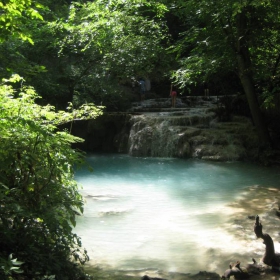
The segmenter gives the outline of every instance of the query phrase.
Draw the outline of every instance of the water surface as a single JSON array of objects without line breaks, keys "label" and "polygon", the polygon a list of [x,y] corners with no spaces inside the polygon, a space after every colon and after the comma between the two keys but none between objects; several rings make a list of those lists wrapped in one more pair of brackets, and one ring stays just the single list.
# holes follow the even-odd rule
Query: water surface
[{"label": "water surface", "polygon": [[[280,175],[277,169],[261,167],[244,163],[215,163],[196,160],[187,160],[167,158],[135,158],[125,155],[88,155],[87,160],[94,170],[91,174],[86,168],[76,171],[76,180],[84,187],[81,191],[86,200],[84,215],[78,218],[77,225],[75,230],[82,239],[83,245],[87,248],[92,264],[107,265],[117,269],[163,269],[168,271],[187,272],[195,273],[201,270],[217,271],[226,269],[225,264],[230,260],[234,261],[242,256],[257,250],[248,240],[240,240],[233,235],[231,230],[232,225],[229,221],[229,216],[234,210],[228,207],[229,203],[237,199],[252,185],[260,185],[279,188]],[[255,238],[252,232],[252,240]]]}]

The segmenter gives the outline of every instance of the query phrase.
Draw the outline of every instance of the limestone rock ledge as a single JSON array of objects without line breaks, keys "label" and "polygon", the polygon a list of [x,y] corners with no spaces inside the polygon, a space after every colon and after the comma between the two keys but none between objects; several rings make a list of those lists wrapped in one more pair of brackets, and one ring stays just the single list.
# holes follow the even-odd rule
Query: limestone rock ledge
[{"label": "limestone rock ledge", "polygon": [[195,158],[214,161],[227,161],[254,160],[258,154],[258,138],[254,127],[249,118],[238,116],[233,116],[229,122],[219,122],[214,111],[215,105],[211,103],[202,106],[178,108],[171,110],[147,112],[107,113],[95,120],[83,121],[76,121],[72,126],[72,133],[86,140],[77,147],[89,152],[104,152],[123,153],[139,157],[166,157],[189,158]]},{"label": "limestone rock ledge", "polygon": [[178,124],[186,117],[142,115],[105,115],[95,120],[83,121],[76,121],[73,126],[73,134],[85,139],[84,143],[78,145],[77,147],[88,152],[103,152],[126,153],[132,156],[147,157],[165,157],[196,158],[214,161],[220,161],[253,160],[257,154],[258,144],[258,138],[253,126],[247,118],[235,117],[233,122],[219,123],[214,119],[210,120],[208,125],[197,123],[199,124],[191,126],[190,122],[185,125]]}]

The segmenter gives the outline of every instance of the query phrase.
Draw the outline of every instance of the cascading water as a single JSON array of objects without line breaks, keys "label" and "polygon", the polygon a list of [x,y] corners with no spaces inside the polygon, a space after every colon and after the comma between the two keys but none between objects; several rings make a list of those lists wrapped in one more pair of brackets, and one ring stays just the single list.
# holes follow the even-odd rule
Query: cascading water
[{"label": "cascading water", "polygon": [[128,134],[128,146],[127,150],[129,155],[136,156],[167,157],[192,158],[198,158],[218,161],[237,160],[241,160],[245,158],[254,158],[254,154],[257,150],[258,141],[256,133],[252,124],[248,118],[240,117],[237,116],[233,117],[231,122],[218,122],[214,110],[216,105],[209,103],[208,106],[179,109],[179,111],[169,112],[146,112],[139,115],[131,115],[130,120],[130,130],[125,132]]},{"label": "cascading water", "polygon": [[[90,264],[107,265],[115,269],[163,269],[167,271],[187,272],[195,273],[201,270],[214,271],[220,273],[228,267],[228,263],[238,259],[243,263],[249,261],[252,257],[259,258],[263,251],[263,245],[260,240],[256,240],[252,228],[254,221],[248,220],[249,215],[261,214],[261,201],[272,206],[274,197],[279,191],[272,194],[270,203],[263,192],[260,197],[251,195],[247,187],[254,185],[261,185],[279,188],[280,175],[279,170],[262,168],[244,163],[212,163],[195,160],[187,160],[167,158],[137,158],[126,155],[93,155],[88,157],[88,163],[93,167],[94,172],[90,173],[85,169],[76,171],[76,179],[84,187],[81,191],[86,201],[84,214],[78,217],[76,231],[81,238],[91,258]],[[250,207],[237,207],[238,198],[249,196]],[[257,205],[253,208],[254,200]]]},{"label": "cascading water", "polygon": [[133,117],[134,124],[133,124],[131,129],[128,144],[129,142],[129,154],[136,156],[169,157],[175,156],[178,142],[179,138],[179,129],[171,125],[171,120],[164,118],[157,118],[144,115],[146,116],[137,116]]},{"label": "cascading water", "polygon": [[130,120],[132,124],[128,142],[128,150],[130,155],[137,156],[167,157],[177,157],[182,148],[179,144],[181,139],[186,138],[185,136],[188,135],[194,131],[194,127],[190,126],[202,127],[209,127],[211,121],[214,117],[214,113],[206,113],[199,115],[196,110],[195,114],[189,115],[186,112],[179,115],[172,115],[164,113],[158,114],[146,114],[133,116]]}]

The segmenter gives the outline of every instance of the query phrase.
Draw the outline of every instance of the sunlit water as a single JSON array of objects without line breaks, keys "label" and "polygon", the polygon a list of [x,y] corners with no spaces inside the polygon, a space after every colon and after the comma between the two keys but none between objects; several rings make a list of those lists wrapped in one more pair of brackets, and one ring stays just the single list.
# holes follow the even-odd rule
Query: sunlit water
[{"label": "sunlit water", "polygon": [[[75,179],[84,187],[81,191],[86,200],[84,215],[78,218],[77,225],[75,230],[82,239],[83,244],[88,251],[92,264],[107,265],[117,269],[162,269],[168,271],[196,273],[201,270],[216,271],[223,270],[225,263],[241,258],[244,252],[249,253],[254,251],[248,241],[239,240],[229,231],[230,224],[228,220],[232,210],[227,205],[236,199],[245,191],[247,186],[258,185],[271,186],[279,188],[280,176],[276,169],[269,169],[243,163],[215,163],[193,160],[189,160],[153,158],[135,158],[125,155],[90,155],[87,160],[94,170],[91,174],[87,169],[77,170]],[[252,231],[252,243],[255,238]]]}]

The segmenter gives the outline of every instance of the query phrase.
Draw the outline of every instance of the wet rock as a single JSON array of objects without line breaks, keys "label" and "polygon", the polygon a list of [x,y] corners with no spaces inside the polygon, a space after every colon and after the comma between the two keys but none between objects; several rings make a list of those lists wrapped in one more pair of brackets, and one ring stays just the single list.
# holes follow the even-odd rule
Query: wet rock
[{"label": "wet rock", "polygon": [[216,280],[220,279],[220,277],[217,273],[213,273],[205,271],[201,271],[197,274],[193,275],[189,277],[189,279],[196,280]]},{"label": "wet rock", "polygon": [[148,156],[155,157],[165,157],[196,158],[214,161],[234,161],[246,159],[253,159],[257,156],[258,138],[254,128],[249,119],[242,117],[232,117],[232,122],[218,122],[215,114],[212,109],[216,106],[212,100],[205,100],[197,98],[191,102],[194,106],[190,107],[188,102],[177,99],[178,108],[170,108],[170,98],[155,99],[147,100],[133,104],[133,109],[125,113],[111,113],[105,114],[95,120],[81,121],[74,123],[72,130],[73,134],[85,139],[84,143],[77,147],[90,152],[114,152],[127,153],[132,156],[137,156],[144,157]]},{"label": "wet rock", "polygon": [[232,276],[234,276],[235,279],[245,279],[249,278],[249,274],[246,268],[241,266],[239,261],[238,261],[234,264],[229,266],[229,269],[227,269],[221,278],[222,279],[228,279]]},{"label": "wet rock", "polygon": [[142,277],[141,280],[166,280],[166,279],[155,277],[150,277],[146,275]]},{"label": "wet rock", "polygon": [[256,216],[254,215],[250,215],[249,214],[248,219],[252,220],[256,220],[255,219]]}]

